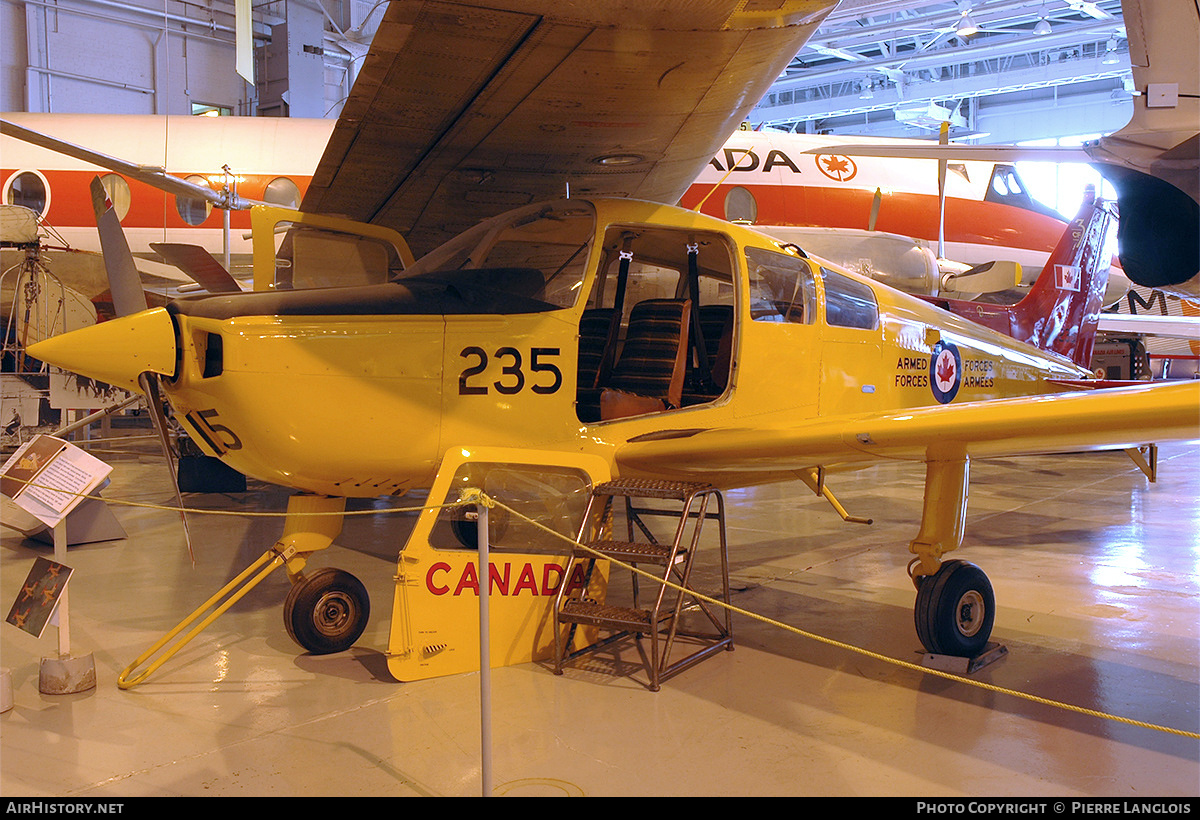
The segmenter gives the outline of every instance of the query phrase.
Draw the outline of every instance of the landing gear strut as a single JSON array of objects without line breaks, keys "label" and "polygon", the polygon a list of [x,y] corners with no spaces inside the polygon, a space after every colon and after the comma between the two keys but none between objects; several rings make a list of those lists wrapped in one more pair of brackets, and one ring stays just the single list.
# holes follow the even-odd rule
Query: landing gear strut
[{"label": "landing gear strut", "polygon": [[908,549],[916,556],[908,569],[917,589],[914,617],[917,634],[926,649],[932,654],[974,658],[983,652],[990,638],[995,616],[995,600],[991,584],[982,570],[973,564],[959,560],[942,561],[942,555],[961,546],[964,534],[969,477],[969,461],[963,453],[944,452],[927,460],[923,513],[920,531]]}]

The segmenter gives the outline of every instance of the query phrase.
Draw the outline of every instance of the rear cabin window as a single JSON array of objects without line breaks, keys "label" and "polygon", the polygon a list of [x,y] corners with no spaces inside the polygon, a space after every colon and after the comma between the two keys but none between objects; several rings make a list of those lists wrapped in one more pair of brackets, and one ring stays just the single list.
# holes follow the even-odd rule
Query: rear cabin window
[{"label": "rear cabin window", "polygon": [[821,272],[826,294],[826,323],[832,326],[874,330],[878,325],[878,307],[873,291],[868,285],[838,273],[822,268]]},{"label": "rear cabin window", "polygon": [[763,322],[808,324],[814,322],[816,311],[816,291],[813,274],[807,262],[803,259],[785,254],[757,248],[749,247],[746,251],[750,288],[750,313],[752,321]]}]

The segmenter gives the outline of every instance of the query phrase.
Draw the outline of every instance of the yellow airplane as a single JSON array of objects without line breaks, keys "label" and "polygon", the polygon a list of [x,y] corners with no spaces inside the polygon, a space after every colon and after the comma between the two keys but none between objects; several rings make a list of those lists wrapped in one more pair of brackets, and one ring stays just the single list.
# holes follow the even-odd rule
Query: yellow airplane
[{"label": "yellow airplane", "polygon": [[[554,642],[552,609],[558,588],[586,595],[592,582],[567,569],[564,544],[546,544],[513,521],[496,539],[509,550],[479,579],[461,520],[434,507],[468,485],[528,508],[561,533],[575,535],[588,488],[613,477],[700,480],[721,489],[800,479],[843,514],[827,480],[838,472],[898,458],[926,465],[923,523],[910,545],[917,634],[933,653],[972,656],[988,644],[996,610],[991,585],[978,566],[942,557],[963,543],[970,458],[1138,446],[1200,434],[1200,384],[1101,389],[1087,367],[1108,262],[1097,261],[1109,213],[1092,201],[1069,227],[1033,292],[1018,306],[971,318],[834,267],[750,228],[643,198],[675,201],[831,4],[785,3],[767,13],[732,1],[697,4],[683,27],[667,2],[625,7],[611,27],[580,27],[579,11],[514,0],[484,21],[424,14],[424,4],[393,2],[300,213],[254,207],[255,291],[186,298],[41,342],[28,352],[40,360],[169,402],[175,417],[206,453],[257,479],[296,489],[281,538],[246,575],[283,565],[293,583],[284,614],[290,635],[310,652],[340,652],[360,637],[370,610],[361,581],[335,570],[304,571],[311,557],[338,538],[345,499],[391,496],[430,487],[427,509],[398,559],[388,664],[400,681],[467,670],[479,661],[466,622],[481,588],[491,588],[507,626],[491,639],[494,665],[544,657]],[[427,83],[440,59],[459,69],[467,42],[472,56],[500,55],[493,70],[455,73],[458,96],[430,97]],[[310,268],[352,267],[360,285],[305,289]],[[406,94],[455,114],[399,127],[391,114],[416,104]],[[500,203],[520,204],[458,231],[459,224]],[[290,227],[282,252],[272,239],[280,222]],[[317,211],[366,218],[361,226]],[[328,245],[315,240],[321,228],[336,232]],[[543,196],[570,187],[569,199]]]},{"label": "yellow airplane", "polygon": [[[1087,363],[1104,285],[1100,249],[1105,217],[1095,204],[1075,221],[1027,301],[1044,309],[1038,322],[1010,317],[1022,341],[852,273],[834,269],[761,233],[678,208],[636,201],[572,199],[530,206],[484,221],[384,284],[190,297],[37,344],[32,356],[119,386],[145,391],[152,373],[178,419],[205,451],[254,478],[298,489],[319,505],[350,497],[393,495],[445,481],[447,454],[486,448],[520,448],[536,463],[600,462],[611,476],[703,479],[723,488],[812,476],[816,487],[835,471],[893,458],[926,462],[924,522],[912,544],[918,632],[931,653],[969,656],[980,652],[990,635],[995,606],[990,583],[974,565],[941,559],[961,544],[971,457],[1122,447],[1198,435],[1200,384],[1054,394],[1091,381]],[[294,635],[312,652],[344,649],[363,629],[361,617],[336,637]],[[432,595],[461,589],[464,576],[449,567],[423,576]],[[311,549],[299,545],[291,572],[296,579]]]}]

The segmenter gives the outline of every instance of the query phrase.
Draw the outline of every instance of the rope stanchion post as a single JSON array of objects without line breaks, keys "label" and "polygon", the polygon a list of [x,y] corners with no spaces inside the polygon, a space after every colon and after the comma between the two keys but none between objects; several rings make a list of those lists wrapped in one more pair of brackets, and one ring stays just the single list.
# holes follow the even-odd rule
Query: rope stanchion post
[{"label": "rope stanchion post", "polygon": [[477,514],[477,576],[479,580],[479,635],[481,731],[480,735],[481,753],[481,789],[483,798],[491,796],[492,790],[491,696],[490,623],[490,580],[489,507],[494,503],[482,491],[471,488],[463,491],[460,502],[464,504],[473,503]]}]

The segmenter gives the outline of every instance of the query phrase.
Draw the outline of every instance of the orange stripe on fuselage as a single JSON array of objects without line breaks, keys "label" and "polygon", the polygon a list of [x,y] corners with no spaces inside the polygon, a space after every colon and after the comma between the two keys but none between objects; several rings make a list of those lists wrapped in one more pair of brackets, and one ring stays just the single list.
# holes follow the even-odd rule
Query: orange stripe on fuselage
[{"label": "orange stripe on fuselage", "polygon": [[[105,172],[74,170],[37,170],[45,177],[50,189],[50,209],[43,219],[55,228],[82,227],[95,227],[96,222],[91,203],[90,180]],[[157,228],[176,229],[199,228],[221,228],[223,224],[221,211],[214,209],[200,225],[191,225],[183,220],[176,207],[174,197],[148,184],[126,178],[130,191],[130,208],[120,223],[127,228]],[[266,186],[281,174],[240,176],[236,190],[242,198],[263,201]],[[234,211],[231,215],[231,227],[248,230],[250,225],[249,211]],[[289,176],[303,195],[311,177]],[[0,181],[9,179],[15,172],[29,169],[2,168],[0,172]],[[190,174],[174,174],[182,179]]]},{"label": "orange stripe on fuselage", "polygon": [[[868,229],[874,192],[864,189],[800,185],[722,185],[716,186],[695,184],[679,200],[682,207],[694,209],[703,198],[702,213],[725,219],[724,200],[730,190],[739,186],[752,193],[757,205],[756,226],[822,227]],[[947,242],[982,244],[1049,252],[1053,250],[1066,227],[1066,222],[1025,209],[999,203],[953,198],[946,201],[945,238]],[[894,192],[883,194],[875,230],[937,242],[938,236],[938,197],[924,194]]]}]

